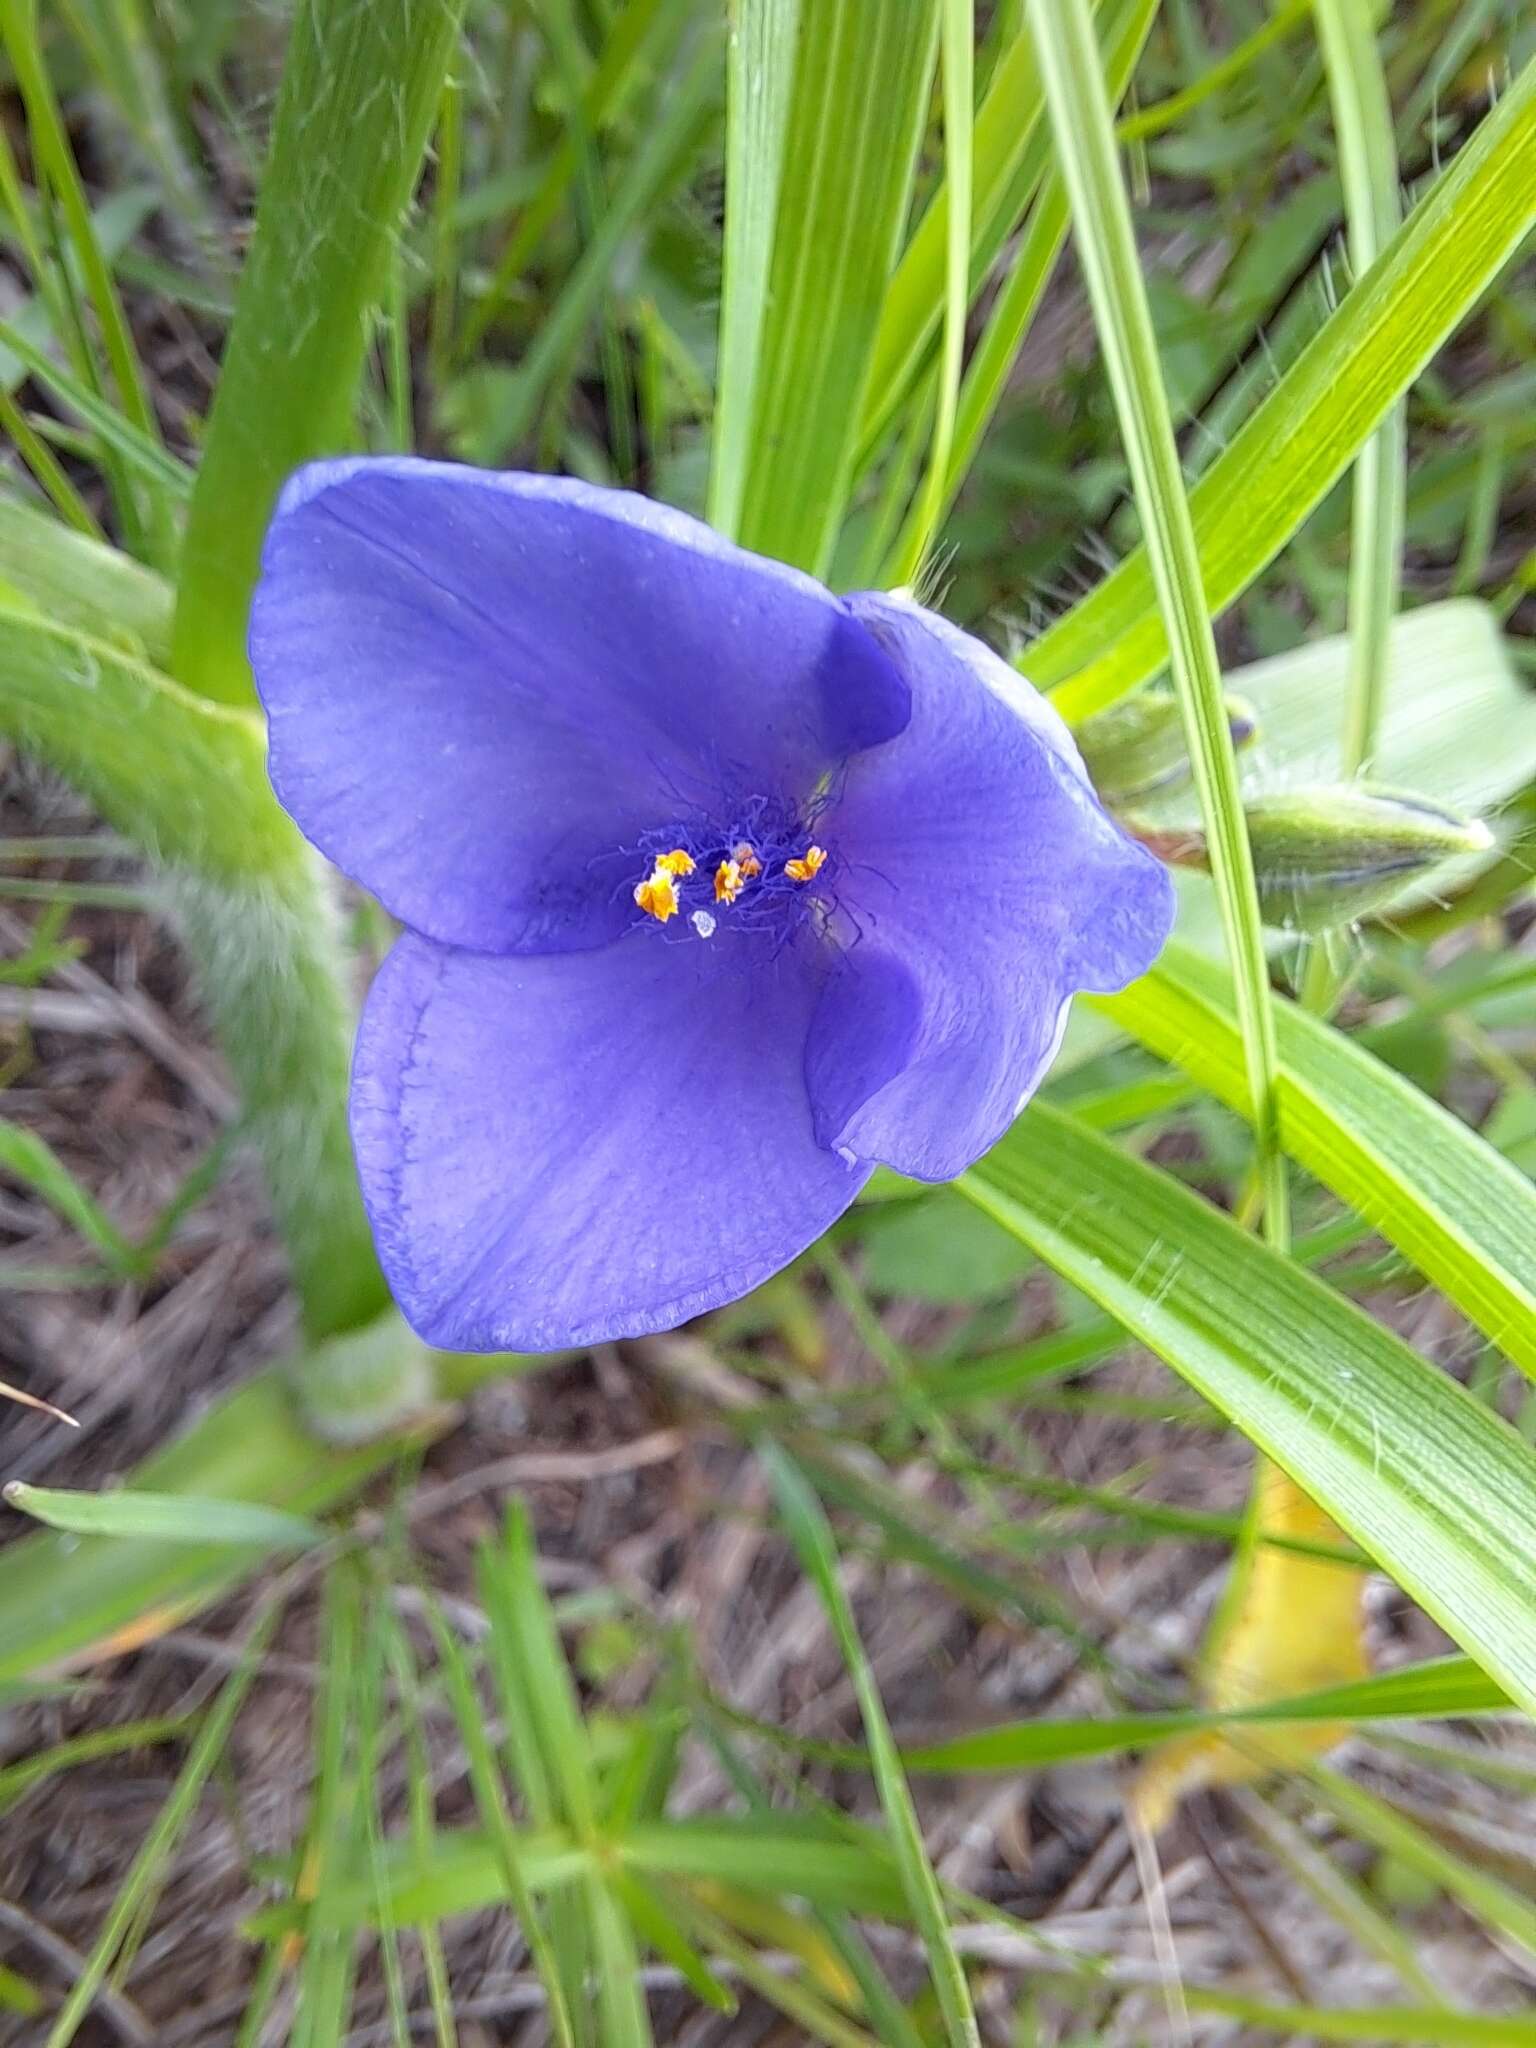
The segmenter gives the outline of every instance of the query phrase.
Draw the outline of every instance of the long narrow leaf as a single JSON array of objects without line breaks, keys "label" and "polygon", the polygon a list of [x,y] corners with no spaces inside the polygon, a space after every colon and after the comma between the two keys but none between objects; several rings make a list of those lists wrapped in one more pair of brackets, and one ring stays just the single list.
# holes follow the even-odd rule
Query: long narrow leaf
[{"label": "long narrow leaf", "polygon": [[[1214,614],[1232,602],[1291,537],[1450,333],[1464,320],[1536,221],[1536,64],[1533,58],[1308,348],[1190,493],[1208,604]],[[1157,672],[1169,650],[1146,552],[1140,548],[1025,652],[1020,664],[1041,687],[1056,686],[1057,708],[1074,721],[1115,702]]]},{"label": "long narrow leaf", "polygon": [[217,388],[185,540],[174,639],[174,672],[189,686],[223,702],[249,703],[254,692],[245,655],[246,616],[262,535],[283,479],[305,459],[347,448],[372,309],[382,296],[390,252],[417,178],[464,0],[302,0],[294,21],[257,221]]},{"label": "long narrow leaf", "polygon": [[1536,1463],[1524,1441],[1466,1392],[1321,1282],[1258,1243],[1180,1184],[1038,1103],[1025,1112],[1008,1138],[958,1184],[968,1195],[1196,1387],[1295,1479],[1523,1705],[1536,1703],[1536,1637],[1530,1628],[1530,1586],[1536,1582]]},{"label": "long narrow leaf", "polygon": [[[1527,1372],[1536,1378],[1536,1192],[1528,1178],[1459,1119],[1356,1043],[1289,1001],[1273,999],[1281,1062],[1279,1093],[1281,1139],[1287,1150],[1393,1242]],[[1232,1108],[1245,1111],[1246,1092],[1229,979],[1222,968],[1185,948],[1170,945],[1152,972],[1119,996],[1095,999],[1095,1005],[1157,1054],[1173,1061]]]},{"label": "long narrow leaf", "polygon": [[801,0],[741,0],[730,30],[726,152],[726,197],[716,405],[711,451],[709,518],[729,538],[736,530],[745,492],[759,360],[768,308],[768,290]]},{"label": "long narrow leaf", "polygon": [[905,217],[927,105],[937,29],[935,0],[804,0],[787,135],[740,533],[743,544],[817,572],[824,571],[845,512],[870,350]]},{"label": "long narrow leaf", "polygon": [[766,1443],[759,1451],[773,1483],[780,1509],[802,1567],[820,1595],[857,1696],[871,1755],[871,1762],[912,1916],[922,1936],[950,2048],[980,2048],[980,2037],[964,1970],[952,1943],[942,1892],[927,1855],[910,1794],[875,1681],[838,1573],[836,1553],[825,1514],[803,1474],[780,1447]]},{"label": "long narrow leaf", "polygon": [[51,1527],[68,1532],[113,1538],[136,1537],[196,1545],[254,1545],[264,1550],[308,1547],[322,1540],[325,1532],[310,1519],[253,1503],[125,1490],[94,1493],[49,1489],[14,1481],[3,1489],[7,1504]]},{"label": "long narrow leaf", "polygon": [[[1386,682],[1390,625],[1397,606],[1406,487],[1406,410],[1401,404],[1392,408],[1360,453],[1355,470],[1350,578],[1351,676],[1344,748],[1346,774],[1355,775],[1371,757]],[[1370,11],[1355,0],[1316,0],[1315,13],[1333,103],[1348,225],[1350,258],[1358,273],[1374,263],[1400,222],[1399,183],[1390,100]]]},{"label": "long narrow leaf", "polygon": [[1113,128],[1112,108],[1099,64],[1088,0],[1030,0],[1029,17],[1036,40],[1061,170],[1071,203],[1075,243],[1087,282],[1142,525],[1185,729],[1236,996],[1267,1235],[1284,1248],[1289,1232],[1286,1171],[1277,1140],[1275,1090],[1276,1050],[1255,877],[1212,624],[1205,606],[1195,532],[1184,488],[1168,399]]},{"label": "long narrow leaf", "polygon": [[1249,1725],[1258,1730],[1404,1717],[1458,1716],[1506,1707],[1506,1695],[1467,1658],[1447,1658],[1262,1707],[1225,1712],[1179,1711],[1076,1719],[1032,1718],[901,1752],[906,1769],[918,1772],[1023,1770],[1152,1747],[1173,1735],[1210,1729],[1236,1734]]}]

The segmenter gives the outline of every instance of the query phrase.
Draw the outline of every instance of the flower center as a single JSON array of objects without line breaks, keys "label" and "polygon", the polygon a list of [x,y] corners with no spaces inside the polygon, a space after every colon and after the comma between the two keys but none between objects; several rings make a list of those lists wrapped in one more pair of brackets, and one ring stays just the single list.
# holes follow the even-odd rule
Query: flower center
[{"label": "flower center", "polygon": [[796,912],[819,902],[810,885],[827,870],[830,856],[799,817],[778,818],[764,806],[754,806],[752,815],[730,832],[689,826],[648,836],[636,850],[640,871],[630,890],[633,902],[646,919],[663,926],[682,916],[695,936],[709,938],[722,929],[781,929]]}]

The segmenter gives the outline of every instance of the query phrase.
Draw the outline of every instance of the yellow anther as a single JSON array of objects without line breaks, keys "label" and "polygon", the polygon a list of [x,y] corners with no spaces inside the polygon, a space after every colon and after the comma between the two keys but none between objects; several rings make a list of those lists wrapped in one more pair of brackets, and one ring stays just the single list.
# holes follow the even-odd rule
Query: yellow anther
[{"label": "yellow anther", "polygon": [[676,879],[692,875],[697,864],[684,849],[676,848],[667,853],[657,856],[651,874],[636,885],[633,891],[633,900],[645,912],[663,923],[678,913],[679,904]]},{"label": "yellow anther", "polygon": [[633,899],[641,910],[663,923],[678,913],[679,906],[676,884],[673,874],[659,861],[651,875],[637,884],[633,891]]},{"label": "yellow anther", "polygon": [[737,866],[743,879],[749,879],[761,873],[761,863],[753,847],[747,841],[740,841],[732,848],[730,858]]},{"label": "yellow anther", "polygon": [[812,844],[803,856],[787,860],[784,873],[795,883],[804,883],[813,879],[823,866],[827,858],[825,850],[818,845]]},{"label": "yellow anther", "polygon": [[714,877],[714,897],[717,902],[734,903],[746,883],[739,860],[732,858],[720,862]]}]

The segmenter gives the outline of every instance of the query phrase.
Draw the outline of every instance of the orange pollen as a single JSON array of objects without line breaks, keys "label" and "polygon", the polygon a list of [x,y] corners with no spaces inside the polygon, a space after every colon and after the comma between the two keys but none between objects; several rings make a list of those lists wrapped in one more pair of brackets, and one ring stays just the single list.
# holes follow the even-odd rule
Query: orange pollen
[{"label": "orange pollen", "polygon": [[784,872],[795,883],[804,883],[813,879],[826,862],[827,854],[820,846],[812,844],[801,857],[791,859],[786,862]]},{"label": "orange pollen", "polygon": [[737,843],[732,849],[731,858],[738,867],[743,878],[749,879],[761,873],[761,863],[753,847],[748,842],[742,841]]},{"label": "orange pollen", "polygon": [[696,864],[692,857],[684,850],[679,848],[657,858],[655,865],[655,873],[665,873],[674,877],[685,877],[694,873]]},{"label": "orange pollen", "polygon": [[714,877],[714,897],[717,902],[733,903],[741,893],[746,879],[741,863],[735,857],[720,862]]},{"label": "orange pollen", "polygon": [[659,861],[651,875],[637,884],[633,891],[633,899],[639,908],[663,924],[677,914],[679,906],[676,884],[673,876]]}]

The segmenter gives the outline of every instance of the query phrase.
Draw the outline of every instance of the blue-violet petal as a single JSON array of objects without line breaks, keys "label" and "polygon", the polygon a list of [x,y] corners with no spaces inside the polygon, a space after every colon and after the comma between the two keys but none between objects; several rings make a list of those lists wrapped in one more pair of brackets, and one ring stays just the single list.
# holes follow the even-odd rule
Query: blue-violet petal
[{"label": "blue-violet petal", "polygon": [[412,928],[444,941],[502,953],[569,950],[601,944],[631,924],[636,841],[663,823],[761,798],[803,802],[834,763],[901,730],[908,714],[907,692],[888,661],[830,593],[800,573],[732,547],[695,520],[636,496],[551,477],[493,473],[407,458],[357,458],[311,464],[288,483],[269,531],[252,616],[249,651],[271,728],[271,776],[280,799],[312,842]]},{"label": "blue-violet petal", "polygon": [[553,1349],[668,1328],[748,1292],[806,1247],[849,1205],[868,1174],[817,1143],[803,1077],[803,1050],[827,961],[807,935],[783,945],[673,942],[659,932],[638,931],[601,952],[503,958],[450,949],[409,933],[398,942],[376,978],[365,1008],[354,1071],[351,1124],[359,1169],[385,1272],[407,1318],[427,1341],[461,1350]]},{"label": "blue-violet petal", "polygon": [[842,862],[839,903],[850,941],[818,1007],[807,1050],[807,1078],[823,1142],[930,1181],[956,1176],[997,1141],[1037,1084],[1057,1047],[1072,993],[1117,989],[1150,966],[1170,927],[1174,898],[1165,868],[1118,829],[1099,806],[1065,727],[1039,696],[985,646],[904,599],[866,593],[847,600],[851,613],[886,647],[912,691],[912,719],[899,738],[854,760],[826,824]]}]

